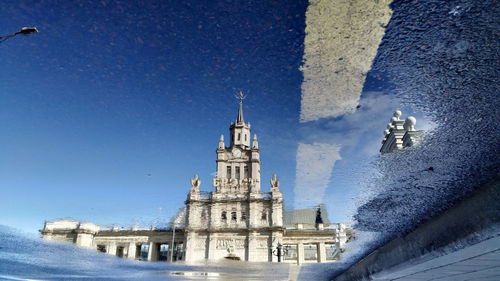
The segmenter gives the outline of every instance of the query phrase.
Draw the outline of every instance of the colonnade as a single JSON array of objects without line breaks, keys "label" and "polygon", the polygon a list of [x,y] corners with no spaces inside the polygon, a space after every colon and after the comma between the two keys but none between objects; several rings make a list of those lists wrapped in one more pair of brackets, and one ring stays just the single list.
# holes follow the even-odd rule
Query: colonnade
[{"label": "colonnade", "polygon": [[[332,262],[338,259],[339,247],[338,243],[312,242],[308,243],[298,242],[291,242],[287,243],[285,242],[283,246],[283,250],[282,257],[283,262],[300,264],[307,263],[313,263],[317,262],[321,263],[326,262]],[[314,256],[309,253],[308,256],[305,251],[305,247],[311,249],[315,248]],[[288,253],[285,251],[291,251],[295,253]],[[327,250],[327,247],[332,247]]]},{"label": "colonnade", "polygon": [[99,244],[96,245],[97,250],[108,254],[130,259],[134,259],[152,261],[166,261],[168,262],[184,260],[184,245],[182,241],[175,241],[174,247],[171,247],[172,242],[146,242],[142,243],[134,242],[119,242],[111,241],[111,242]]}]

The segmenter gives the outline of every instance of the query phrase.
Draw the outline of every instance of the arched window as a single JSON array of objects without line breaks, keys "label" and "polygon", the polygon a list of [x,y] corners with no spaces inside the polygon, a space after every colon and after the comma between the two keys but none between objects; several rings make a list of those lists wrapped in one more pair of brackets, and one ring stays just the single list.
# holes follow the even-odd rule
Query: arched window
[{"label": "arched window", "polygon": [[231,166],[227,166],[227,174],[226,175],[227,179],[230,179],[231,177]]},{"label": "arched window", "polygon": [[232,221],[236,221],[237,219],[237,213],[238,212],[235,211],[231,212],[231,219]]},{"label": "arched window", "polygon": [[264,211],[262,211],[261,219],[263,220],[267,220],[267,213],[264,209]]},{"label": "arched window", "polygon": [[223,211],[221,215],[221,218],[224,222],[227,218],[226,211]]}]

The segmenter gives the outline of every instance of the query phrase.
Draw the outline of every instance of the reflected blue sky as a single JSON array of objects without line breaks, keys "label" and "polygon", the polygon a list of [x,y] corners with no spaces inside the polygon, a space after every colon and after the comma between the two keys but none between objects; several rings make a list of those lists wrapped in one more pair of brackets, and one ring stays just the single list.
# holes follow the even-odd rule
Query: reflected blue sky
[{"label": "reflected blue sky", "polygon": [[[215,150],[220,134],[228,135],[229,123],[236,118],[237,102],[232,96],[239,90],[249,94],[244,103],[245,120],[252,123],[252,132],[257,134],[261,150],[263,191],[268,191],[268,181],[274,172],[278,174],[287,207],[309,207],[319,203],[326,203],[331,221],[349,221],[355,205],[361,178],[369,167],[370,157],[377,155],[383,132],[393,109],[401,107],[397,97],[386,94],[388,78],[379,73],[368,73],[359,105],[354,113],[300,123],[302,72],[307,1],[219,1],[209,4],[204,1],[21,1],[0,4],[0,23],[2,35],[26,26],[36,26],[41,33],[29,36],[18,36],[0,44],[0,54],[1,146],[0,180],[3,202],[0,206],[0,222],[30,232],[41,228],[44,220],[66,217],[103,224],[145,224],[166,222],[183,204],[189,188],[189,178],[196,173],[200,174],[202,190],[211,190],[211,178],[215,170]],[[299,179],[300,144],[311,145],[317,143],[338,145],[338,156],[333,165],[319,176],[326,189],[321,199],[303,200],[294,196],[297,187],[313,190],[317,182]],[[418,129],[430,128],[429,124],[419,118]],[[403,118],[412,113],[410,108],[403,108]]]}]

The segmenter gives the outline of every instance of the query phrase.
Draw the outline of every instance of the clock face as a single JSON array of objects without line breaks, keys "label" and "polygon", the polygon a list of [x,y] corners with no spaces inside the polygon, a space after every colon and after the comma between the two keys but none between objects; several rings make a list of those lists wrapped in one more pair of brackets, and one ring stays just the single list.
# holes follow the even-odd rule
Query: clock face
[{"label": "clock face", "polygon": [[238,158],[242,157],[241,156],[241,150],[237,149],[239,148],[234,148],[232,151],[233,157]]}]

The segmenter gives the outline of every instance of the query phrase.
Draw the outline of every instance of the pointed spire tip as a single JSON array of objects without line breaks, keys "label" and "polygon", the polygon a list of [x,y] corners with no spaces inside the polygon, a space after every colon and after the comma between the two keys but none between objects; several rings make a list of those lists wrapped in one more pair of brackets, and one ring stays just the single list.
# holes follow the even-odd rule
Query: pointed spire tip
[{"label": "pointed spire tip", "polygon": [[242,106],[242,102],[240,101],[238,114],[237,123],[244,123],[244,120]]}]

